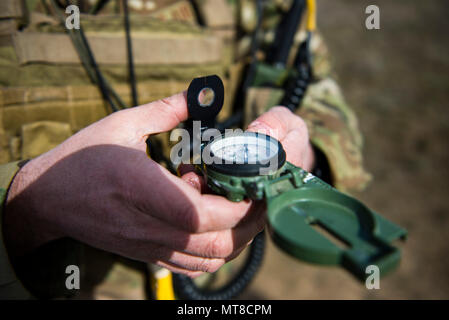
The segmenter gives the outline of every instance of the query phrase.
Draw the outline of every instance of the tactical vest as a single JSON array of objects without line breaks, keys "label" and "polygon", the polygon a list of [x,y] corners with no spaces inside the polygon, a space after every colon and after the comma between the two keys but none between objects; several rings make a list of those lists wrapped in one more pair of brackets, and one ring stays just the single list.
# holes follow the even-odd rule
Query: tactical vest
[{"label": "tactical vest", "polygon": [[[32,1],[2,0],[0,7],[0,144],[1,151],[0,163],[35,157],[60,143],[77,131],[107,115],[111,111],[104,102],[97,86],[92,84],[64,27],[51,11],[40,2]],[[198,25],[195,9],[190,1],[140,1],[142,6],[130,1],[132,39],[140,105],[186,90],[192,78],[212,74],[218,74],[224,81],[227,92],[231,92],[230,83],[238,83],[232,80],[233,40],[235,33],[235,19],[232,7],[224,0],[204,2],[200,10],[205,26]],[[110,1],[110,5],[98,15],[82,15],[81,22],[97,62],[104,75],[126,103],[130,104],[125,36],[122,15],[114,13],[119,9],[117,1]],[[222,117],[226,116],[229,109],[230,99],[226,99]]]},{"label": "tactical vest", "polygon": [[[0,8],[0,163],[36,157],[54,147],[76,132],[110,113],[109,106],[105,103],[97,86],[92,83],[65,28],[49,4],[50,0],[1,0]],[[218,120],[223,120],[230,115],[237,88],[242,79],[242,72],[250,60],[251,38],[258,19],[254,0],[129,0],[135,69],[140,105],[186,90],[193,78],[217,73],[223,80],[225,87],[225,102]],[[316,33],[311,44],[315,82],[310,87],[299,113],[308,124],[311,140],[328,157],[336,186],[345,189],[360,189],[370,180],[363,168],[361,152],[362,141],[355,116],[345,102],[337,84],[332,80],[330,59],[322,38]],[[112,0],[96,15],[81,15],[81,23],[100,69],[107,80],[126,103],[131,105],[124,22],[120,1]],[[248,89],[244,103],[244,123],[248,123],[272,106],[278,104],[283,90],[257,87]],[[271,0],[266,3],[262,26],[265,35],[262,42],[268,45],[273,41],[274,31],[282,12],[289,9],[289,1]],[[290,56],[295,57],[295,51],[306,35],[303,26],[298,29]],[[167,133],[162,140],[165,152],[169,152]],[[85,0],[78,3],[93,4],[94,0]]]}]

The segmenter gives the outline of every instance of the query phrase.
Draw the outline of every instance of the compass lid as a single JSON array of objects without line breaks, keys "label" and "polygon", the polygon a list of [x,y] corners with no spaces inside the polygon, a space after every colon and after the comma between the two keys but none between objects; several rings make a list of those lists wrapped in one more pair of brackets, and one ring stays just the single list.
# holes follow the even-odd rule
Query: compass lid
[{"label": "compass lid", "polygon": [[397,266],[400,260],[400,251],[392,246],[391,242],[406,235],[405,230],[386,220],[366,207],[359,201],[332,188],[322,188],[311,182],[309,186],[289,190],[269,200],[267,209],[270,232],[275,243],[285,251],[298,259],[309,262],[326,265],[341,265],[362,281],[369,275],[366,268],[371,265],[377,266],[382,274],[389,272]]}]

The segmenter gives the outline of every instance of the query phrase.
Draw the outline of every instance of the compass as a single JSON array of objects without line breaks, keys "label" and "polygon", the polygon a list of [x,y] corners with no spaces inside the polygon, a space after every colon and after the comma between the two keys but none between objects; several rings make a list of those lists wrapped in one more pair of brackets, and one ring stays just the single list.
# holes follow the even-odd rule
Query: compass
[{"label": "compass", "polygon": [[262,175],[276,171],[283,166],[286,160],[286,154],[280,142],[270,136],[259,133],[249,132],[243,133],[230,133],[214,139],[205,146],[202,153],[203,157],[203,162],[207,165],[209,169],[216,172],[233,176],[241,176],[250,177]]},{"label": "compass", "polygon": [[382,275],[396,268],[400,260],[400,251],[391,244],[394,240],[406,238],[406,230],[389,221],[353,197],[339,191],[312,174],[286,161],[286,154],[281,142],[268,135],[251,132],[235,132],[230,134],[226,132],[202,145],[201,164],[197,168],[205,178],[210,189],[217,194],[223,195],[233,202],[248,199],[266,202],[268,227],[272,240],[282,249],[299,260],[324,265],[340,265],[361,280],[366,280],[368,267],[374,265],[378,267]]}]

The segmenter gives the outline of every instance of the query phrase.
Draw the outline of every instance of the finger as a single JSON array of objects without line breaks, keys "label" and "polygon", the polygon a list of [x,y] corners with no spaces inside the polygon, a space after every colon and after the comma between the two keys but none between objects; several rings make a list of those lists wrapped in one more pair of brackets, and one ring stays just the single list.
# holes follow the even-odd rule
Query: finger
[{"label": "finger", "polygon": [[233,255],[237,249],[247,245],[265,226],[265,211],[252,210],[248,218],[242,223],[233,229],[214,232],[209,232],[194,234],[173,227],[160,220],[149,216],[145,223],[141,224],[141,230],[133,230],[133,236],[138,238],[141,234],[141,241],[155,243],[159,245],[173,249],[173,250],[200,257],[211,258],[227,258]]},{"label": "finger", "polygon": [[181,274],[185,275],[191,278],[196,278],[204,274],[204,272],[198,271],[193,271],[181,268],[165,262],[161,261],[154,261],[153,263],[158,265],[169,270],[174,273]]},{"label": "finger", "polygon": [[226,263],[238,257],[249,245],[244,245],[237,250],[229,257],[225,259],[216,259],[198,258],[174,252],[172,257],[166,261],[162,260],[159,260],[152,262],[168,269],[174,272],[184,274],[190,277],[197,277],[205,273],[212,273],[216,272]]},{"label": "finger", "polygon": [[[212,191],[207,184],[205,179],[204,176],[197,174],[197,172],[194,165],[188,164],[180,164],[178,168],[178,175],[180,175],[183,180],[193,185],[193,187],[203,194],[206,193],[213,193]],[[184,175],[191,173],[192,172],[195,174],[186,176]]]},{"label": "finger", "polygon": [[288,109],[281,106],[271,108],[268,112],[261,115],[248,126],[248,131],[258,132],[265,131],[269,135],[275,138],[280,141],[282,141],[290,131],[295,130],[306,131],[307,133],[307,128],[303,120],[298,116],[294,114]]},{"label": "finger", "polygon": [[189,184],[201,193],[203,193],[206,191],[206,187],[207,185],[205,181],[204,177],[199,175],[194,172],[187,172],[181,176],[181,179]]},{"label": "finger", "polygon": [[274,107],[260,116],[248,125],[247,131],[258,132],[269,135],[276,139],[280,141],[285,137],[289,130],[289,122],[291,122],[290,118],[292,113],[287,109],[283,107]]},{"label": "finger", "polygon": [[181,176],[190,172],[195,172],[195,166],[192,164],[185,164],[183,163],[179,164],[179,165],[177,169],[179,175]]},{"label": "finger", "polygon": [[310,171],[313,167],[315,159],[313,149],[308,137],[307,131],[294,129],[290,131],[285,137],[282,141],[282,144],[287,156],[286,160],[293,164],[302,168],[307,171]]},{"label": "finger", "polygon": [[204,218],[198,228],[198,232],[217,231],[231,229],[235,227],[250,214],[250,210],[252,202],[250,200],[246,200],[238,202],[232,202],[221,196],[205,194],[200,197],[202,197],[202,206]]},{"label": "finger", "polygon": [[136,253],[132,255],[123,254],[127,257],[149,263],[159,264],[161,262],[176,268],[197,272],[208,272],[212,273],[217,271],[226,261],[225,259],[217,258],[209,258],[199,257],[176,251],[170,248],[152,243],[143,243],[140,241],[127,241],[127,251],[131,249]]},{"label": "finger", "polygon": [[169,131],[173,129],[181,122],[187,120],[188,116],[186,92],[185,90],[184,92],[176,94],[170,97],[159,100],[151,103],[127,110],[129,113],[130,121],[132,121],[134,126],[143,130],[143,135],[149,135]]},{"label": "finger", "polygon": [[182,176],[181,175],[181,179],[189,184],[193,187],[200,192],[201,192],[201,180],[200,176],[199,176],[193,172],[188,172],[190,173],[187,173]]},{"label": "finger", "polygon": [[307,169],[312,166],[313,159],[311,156],[313,152],[309,141],[309,137],[307,127],[304,121],[298,116],[294,114],[288,109],[284,107],[274,107],[259,117],[248,126],[248,131],[259,132],[267,134],[275,138],[281,142],[287,155],[287,160],[295,165],[303,167],[307,163]]},{"label": "finger", "polygon": [[225,259],[219,259],[198,257],[183,253],[172,250],[164,247],[159,250],[164,251],[161,256],[167,255],[167,252],[169,256],[164,257],[157,261],[166,263],[178,268],[196,272],[204,272],[213,273],[217,271],[226,261]]},{"label": "finger", "polygon": [[[172,272],[185,275],[191,278],[196,278],[204,274],[205,274],[205,272],[199,271],[192,271],[187,269],[181,268],[173,264],[162,261],[156,261],[152,262],[171,271]],[[243,251],[250,245],[248,244],[248,245],[243,247],[237,251],[235,255],[226,259],[226,263],[234,259]]]},{"label": "finger", "polygon": [[148,215],[152,215],[172,225],[192,233],[224,230],[234,228],[248,213],[251,205],[251,201],[232,202],[221,196],[207,194],[203,195],[196,189],[182,179],[171,174],[169,171],[153,162],[150,161],[142,163],[142,167],[139,171],[139,176],[131,180],[137,184],[132,186],[132,190],[128,196],[133,198],[131,203],[135,202],[135,208]]}]

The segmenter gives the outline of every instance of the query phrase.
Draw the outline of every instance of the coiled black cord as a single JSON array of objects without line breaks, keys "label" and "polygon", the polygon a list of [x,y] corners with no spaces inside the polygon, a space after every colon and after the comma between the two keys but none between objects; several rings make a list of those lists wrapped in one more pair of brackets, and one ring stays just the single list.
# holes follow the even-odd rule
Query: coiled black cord
[{"label": "coiled black cord", "polygon": [[191,300],[227,300],[235,298],[245,290],[259,269],[263,260],[265,248],[265,235],[263,231],[255,237],[249,248],[249,253],[243,266],[239,273],[224,287],[214,290],[208,290],[199,288],[192,279],[184,275],[178,274],[173,274],[173,285],[175,293],[178,299]]},{"label": "coiled black cord", "polygon": [[309,85],[313,79],[313,74],[310,47],[312,33],[308,32],[306,40],[301,44],[299,48],[293,64],[293,67],[297,75],[288,79],[286,84],[285,93],[279,105],[285,106],[293,112],[294,112],[301,107],[303,99],[307,91]]}]

